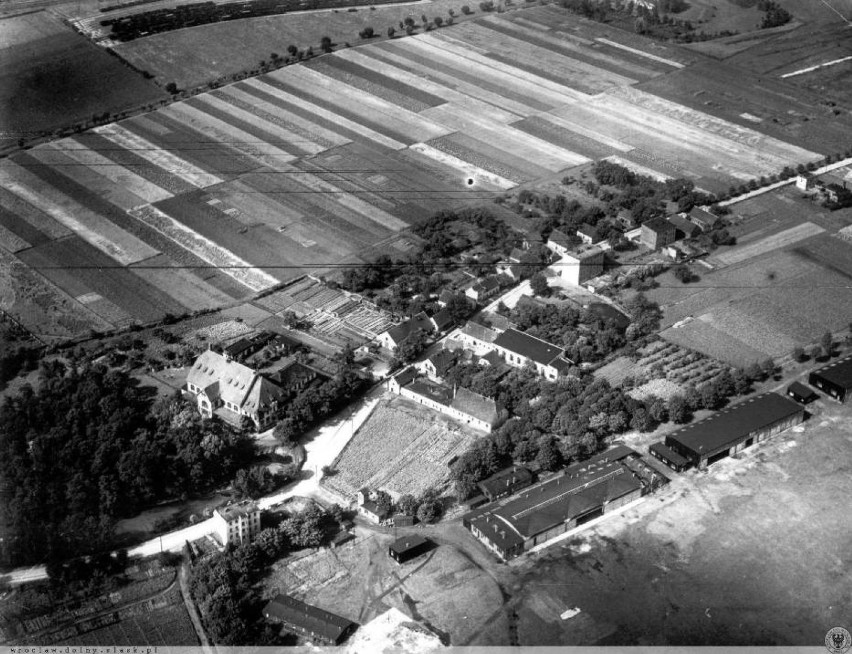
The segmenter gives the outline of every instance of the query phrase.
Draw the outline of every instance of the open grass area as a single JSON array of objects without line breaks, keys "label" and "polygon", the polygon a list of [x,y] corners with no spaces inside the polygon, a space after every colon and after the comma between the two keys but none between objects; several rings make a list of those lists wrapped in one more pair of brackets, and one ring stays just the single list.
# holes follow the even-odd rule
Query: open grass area
[{"label": "open grass area", "polygon": [[0,19],[0,134],[0,150],[28,136],[46,133],[63,126],[91,119],[93,114],[116,113],[164,98],[165,94],[154,82],[146,79],[62,23],[58,17],[45,11]]}]

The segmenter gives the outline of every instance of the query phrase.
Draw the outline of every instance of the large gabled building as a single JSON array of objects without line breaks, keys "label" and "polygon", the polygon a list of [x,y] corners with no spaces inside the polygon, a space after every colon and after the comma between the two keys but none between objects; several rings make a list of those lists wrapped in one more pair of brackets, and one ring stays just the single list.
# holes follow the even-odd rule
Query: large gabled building
[{"label": "large gabled building", "polygon": [[641,465],[630,465],[639,457],[636,452],[624,446],[619,446],[582,462],[571,465],[555,477],[525,489],[496,506],[489,504],[463,516],[462,523],[485,547],[504,560],[509,560],[564,533],[640,498],[644,492],[652,487],[656,473]]},{"label": "large gabled building", "polygon": [[769,392],[731,405],[698,422],[683,427],[667,435],[665,439],[665,446],[688,461],[691,466],[702,468],[764,440],[799,423],[804,420],[804,408],[794,401],[776,393]]},{"label": "large gabled building", "polygon": [[843,402],[847,401],[852,395],[852,355],[848,355],[836,361],[820,368],[809,375],[808,383],[824,392],[836,400]]},{"label": "large gabled building", "polygon": [[262,374],[249,367],[213,350],[207,350],[197,358],[189,372],[184,391],[195,399],[199,412],[205,417],[217,416],[234,425],[239,425],[244,416],[250,418],[257,429],[266,428],[273,423],[286,400],[316,379],[319,375],[314,369],[295,362],[272,375]]},{"label": "large gabled building", "polygon": [[570,369],[572,362],[564,356],[564,350],[546,341],[514,329],[507,329],[494,340],[493,347],[509,365],[516,367],[533,366],[538,374],[551,381],[566,373]]},{"label": "large gabled building", "polygon": [[266,619],[279,623],[289,632],[315,642],[327,645],[339,645],[358,627],[357,623],[314,606],[305,603],[287,595],[279,594],[264,607],[263,614]]}]

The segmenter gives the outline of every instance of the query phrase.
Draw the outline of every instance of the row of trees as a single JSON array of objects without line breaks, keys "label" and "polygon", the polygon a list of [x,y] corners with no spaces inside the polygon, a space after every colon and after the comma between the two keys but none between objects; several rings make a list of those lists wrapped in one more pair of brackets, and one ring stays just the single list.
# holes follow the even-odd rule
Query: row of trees
[{"label": "row of trees", "polygon": [[237,471],[249,465],[255,455],[251,439],[219,422],[205,421],[178,395],[154,403],[155,389],[143,387],[125,373],[94,364],[70,369],[60,362],[44,362],[41,367],[38,391],[25,384],[18,394],[6,397],[0,407],[0,475],[2,479],[0,511],[10,530],[10,554],[15,565],[67,558],[111,547],[115,521],[155,502],[198,494],[229,482]]}]

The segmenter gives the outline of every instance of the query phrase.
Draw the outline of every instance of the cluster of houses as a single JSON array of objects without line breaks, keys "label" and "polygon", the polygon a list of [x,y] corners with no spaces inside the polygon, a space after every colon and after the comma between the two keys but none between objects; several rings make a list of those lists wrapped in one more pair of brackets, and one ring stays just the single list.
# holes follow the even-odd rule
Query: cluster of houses
[{"label": "cluster of houses", "polygon": [[809,172],[805,172],[797,175],[795,182],[797,189],[807,193],[824,204],[838,204],[844,197],[849,195],[850,192],[846,185],[846,181],[831,174],[824,175],[823,179],[816,177]]},{"label": "cluster of houses", "polygon": [[642,224],[640,235],[640,243],[651,250],[663,250],[668,256],[677,261],[691,258],[704,252],[682,241],[697,237],[702,233],[711,231],[718,223],[718,217],[710,211],[700,207],[695,207],[688,213],[672,214],[665,218],[661,217],[652,219]]}]

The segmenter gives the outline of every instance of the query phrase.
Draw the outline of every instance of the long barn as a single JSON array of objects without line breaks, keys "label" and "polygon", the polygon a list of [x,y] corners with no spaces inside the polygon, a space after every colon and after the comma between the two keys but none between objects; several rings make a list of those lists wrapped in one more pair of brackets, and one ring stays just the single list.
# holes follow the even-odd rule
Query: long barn
[{"label": "long barn", "polygon": [[705,419],[677,430],[666,436],[665,445],[697,468],[703,468],[723,458],[740,451],[804,421],[804,407],[779,394],[769,392],[730,406],[717,412]]},{"label": "long barn", "polygon": [[833,398],[843,403],[852,396],[852,355],[848,355],[813,372],[809,376],[808,383],[826,393]]}]

